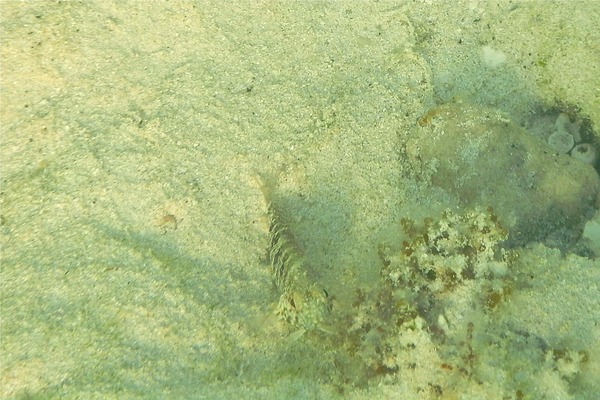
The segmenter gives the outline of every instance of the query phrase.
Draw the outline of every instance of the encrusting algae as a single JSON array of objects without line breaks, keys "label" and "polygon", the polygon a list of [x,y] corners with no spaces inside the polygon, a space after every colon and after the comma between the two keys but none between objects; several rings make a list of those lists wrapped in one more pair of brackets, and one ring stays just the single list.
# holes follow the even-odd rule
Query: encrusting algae
[{"label": "encrusting algae", "polygon": [[403,242],[401,251],[396,254],[388,255],[386,249],[380,249],[380,256],[384,264],[383,277],[395,287],[409,287],[416,292],[429,291],[433,293],[449,290],[454,286],[467,279],[502,277],[506,275],[511,253],[499,247],[502,242],[508,238],[507,232],[500,224],[491,207],[485,212],[469,212],[459,216],[448,209],[436,223],[430,219],[425,219],[423,227],[416,227],[412,220],[404,219],[401,222],[404,232],[410,239]]},{"label": "encrusting algae", "polygon": [[[507,326],[499,333],[495,323],[504,304],[515,295],[514,290],[523,284],[515,271],[522,268],[520,250],[505,247],[509,234],[491,208],[460,213],[447,210],[438,219],[426,218],[421,224],[405,217],[399,224],[404,240],[379,246],[381,265],[378,283],[370,287],[357,287],[350,302],[342,303],[326,291],[317,271],[305,259],[284,217],[283,201],[275,201],[271,182],[258,175],[257,180],[264,195],[269,219],[269,241],[268,252],[273,280],[280,293],[277,314],[293,332],[291,336],[319,349],[323,362],[331,364],[331,370],[322,378],[341,393],[355,387],[365,388],[386,383],[411,382],[427,398],[440,398],[471,390],[497,391],[506,394],[505,398],[526,398],[536,391],[536,378],[524,378],[518,374],[501,383],[485,387],[491,367],[497,373],[510,370],[522,362],[511,355],[516,343],[527,342],[529,353],[516,353],[525,357],[545,357],[556,364],[565,364],[564,370],[575,369],[586,362],[588,354],[578,349],[555,349]],[[542,373],[547,364],[540,364],[533,372]],[[332,287],[333,294],[340,289]]]}]

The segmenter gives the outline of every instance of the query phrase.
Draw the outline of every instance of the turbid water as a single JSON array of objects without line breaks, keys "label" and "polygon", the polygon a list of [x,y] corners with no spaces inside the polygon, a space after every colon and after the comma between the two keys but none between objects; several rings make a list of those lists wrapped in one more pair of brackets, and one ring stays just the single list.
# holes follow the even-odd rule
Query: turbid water
[{"label": "turbid water", "polygon": [[[599,147],[600,105],[600,2],[596,1],[280,1],[154,1],[20,2],[3,0],[1,5],[1,304],[0,391],[2,398],[374,399],[595,399],[600,390],[600,223],[597,161],[589,158]],[[312,295],[324,299],[322,312],[310,314]],[[264,198],[257,176],[269,176],[269,199]],[[270,206],[277,210],[277,229],[270,229]],[[285,242],[276,237],[284,226]]]}]

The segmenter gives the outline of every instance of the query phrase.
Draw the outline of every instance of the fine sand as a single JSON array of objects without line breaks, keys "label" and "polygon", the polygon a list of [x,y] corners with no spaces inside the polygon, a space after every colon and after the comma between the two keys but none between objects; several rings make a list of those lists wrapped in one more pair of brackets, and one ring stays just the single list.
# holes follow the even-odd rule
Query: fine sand
[{"label": "fine sand", "polygon": [[[444,136],[440,105],[493,112],[538,139],[539,151],[558,163],[570,156],[545,147],[559,114],[567,114],[587,143],[600,144],[600,1],[552,1],[403,0],[395,1],[4,1],[0,1],[1,242],[0,307],[0,397],[10,399],[72,398],[303,399],[595,399],[600,390],[600,224],[594,166],[586,166],[586,199],[573,198],[563,177],[545,184],[558,205],[545,208],[534,237],[508,230],[509,237],[519,238],[503,250],[488,228],[468,229],[451,225],[439,240],[481,234],[487,246],[436,247],[418,226],[447,223],[443,212],[488,214],[477,187],[465,194],[453,156],[470,163],[477,136],[446,155],[433,133]],[[277,318],[280,290],[274,285],[267,255],[270,240],[266,204],[256,176],[266,176],[288,230],[332,303],[325,330],[305,330]],[[513,200],[506,174],[490,168],[485,188],[502,181],[502,204],[513,204],[523,219],[497,223],[509,227],[537,224],[519,211],[520,202],[531,204],[539,170],[520,170],[531,177],[531,187],[521,186]],[[514,151],[487,155],[522,169]],[[449,165],[451,182],[436,183],[441,165]],[[577,210],[576,217],[564,217],[564,207]],[[425,148],[436,157],[423,158]]]}]

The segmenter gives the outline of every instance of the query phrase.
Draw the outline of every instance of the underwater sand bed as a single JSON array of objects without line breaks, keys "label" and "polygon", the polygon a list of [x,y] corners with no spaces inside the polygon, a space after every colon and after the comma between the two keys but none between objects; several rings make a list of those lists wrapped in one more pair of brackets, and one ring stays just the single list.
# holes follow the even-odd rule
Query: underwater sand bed
[{"label": "underwater sand bed", "polygon": [[[598,53],[598,6],[594,1],[574,3],[568,13],[558,2],[503,2],[250,3],[180,2],[2,3],[2,219],[0,391],[5,398],[144,397],[190,398],[591,399],[599,392],[600,356],[595,345],[600,341],[598,164],[580,159],[598,148]],[[266,199],[256,175],[270,176]]]}]

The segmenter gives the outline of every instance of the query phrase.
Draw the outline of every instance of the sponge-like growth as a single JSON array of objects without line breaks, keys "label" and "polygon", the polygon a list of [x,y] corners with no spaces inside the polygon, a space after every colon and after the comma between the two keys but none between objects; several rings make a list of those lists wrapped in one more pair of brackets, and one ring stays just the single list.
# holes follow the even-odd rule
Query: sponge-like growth
[{"label": "sponge-like growth", "polygon": [[496,216],[490,207],[486,212],[471,212],[461,215],[446,211],[440,220],[435,222],[427,218],[422,227],[416,227],[413,221],[406,219],[401,220],[407,239],[403,242],[401,252],[391,256],[384,256],[384,276],[395,286],[408,287],[417,292],[425,290],[435,293],[447,290],[466,279],[478,277],[503,276],[507,270],[506,253],[499,248],[499,244],[507,238],[507,231],[500,225]]}]

